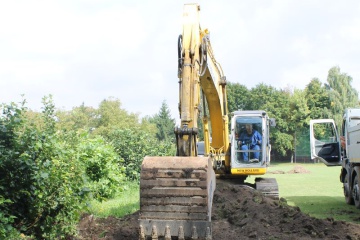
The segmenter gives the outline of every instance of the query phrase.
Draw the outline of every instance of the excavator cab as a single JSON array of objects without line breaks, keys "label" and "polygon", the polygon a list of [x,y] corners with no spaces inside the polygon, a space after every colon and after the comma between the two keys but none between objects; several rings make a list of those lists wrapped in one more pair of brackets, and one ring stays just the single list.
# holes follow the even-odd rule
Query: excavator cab
[{"label": "excavator cab", "polygon": [[[269,118],[266,112],[261,110],[250,110],[248,111],[236,111],[232,113],[231,126],[231,137],[230,135],[231,143],[231,177],[236,178],[245,178],[250,175],[263,175],[265,174],[270,163],[270,157],[271,147],[269,137],[270,127],[276,126],[275,119]],[[278,186],[275,178],[268,178],[256,177],[255,180],[256,189],[260,191],[265,195],[271,198],[278,199],[279,197]]]},{"label": "excavator cab", "polygon": [[232,120],[232,133],[231,140],[232,146],[231,150],[232,154],[231,168],[234,169],[261,168],[266,168],[270,161],[270,152],[271,146],[269,142],[269,128],[270,122],[267,114],[263,111],[235,111]]}]

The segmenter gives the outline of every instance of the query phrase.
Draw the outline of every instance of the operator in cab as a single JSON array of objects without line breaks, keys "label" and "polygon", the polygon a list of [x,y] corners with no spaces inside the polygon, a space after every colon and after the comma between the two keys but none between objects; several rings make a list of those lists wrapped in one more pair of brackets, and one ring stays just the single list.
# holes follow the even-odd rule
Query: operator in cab
[{"label": "operator in cab", "polygon": [[[252,124],[245,124],[245,127],[246,131],[242,132],[239,137],[238,142],[240,148],[243,152],[243,161],[246,162],[252,162],[254,163],[259,162],[260,148],[262,140],[262,137],[260,133],[256,130],[254,130]],[[253,154],[253,158],[249,160],[249,154],[248,150],[253,150],[257,151],[250,154]]]}]

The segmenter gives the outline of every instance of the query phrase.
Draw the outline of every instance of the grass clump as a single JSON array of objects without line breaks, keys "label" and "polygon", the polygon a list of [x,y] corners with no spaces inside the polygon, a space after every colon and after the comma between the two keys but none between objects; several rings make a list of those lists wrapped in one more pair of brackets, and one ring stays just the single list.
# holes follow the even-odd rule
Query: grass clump
[{"label": "grass clump", "polygon": [[114,198],[104,201],[100,202],[96,200],[91,200],[89,209],[90,213],[97,217],[103,217],[112,216],[121,218],[126,215],[136,212],[139,208],[139,182],[128,182],[123,186],[124,190],[118,193]]}]

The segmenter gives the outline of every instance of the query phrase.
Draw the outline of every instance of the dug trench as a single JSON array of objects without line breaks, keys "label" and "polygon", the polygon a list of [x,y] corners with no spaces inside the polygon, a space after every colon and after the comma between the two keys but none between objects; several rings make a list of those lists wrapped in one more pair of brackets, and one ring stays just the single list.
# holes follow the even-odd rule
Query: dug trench
[{"label": "dug trench", "polygon": [[[330,217],[326,219],[316,219],[300,211],[298,207],[289,206],[284,199],[276,200],[266,197],[259,192],[253,189],[239,185],[235,185],[225,181],[218,181],[213,200],[212,223],[212,236],[214,240],[218,240],[255,239],[259,240],[292,239],[296,240],[301,239],[360,239],[360,225],[358,224],[341,221],[336,221]],[[110,217],[104,218],[95,218],[91,215],[84,215],[78,226],[79,234],[78,239],[90,239],[94,240],[98,239],[119,240],[136,240],[139,238],[138,231],[138,221],[139,211],[121,218]]]}]

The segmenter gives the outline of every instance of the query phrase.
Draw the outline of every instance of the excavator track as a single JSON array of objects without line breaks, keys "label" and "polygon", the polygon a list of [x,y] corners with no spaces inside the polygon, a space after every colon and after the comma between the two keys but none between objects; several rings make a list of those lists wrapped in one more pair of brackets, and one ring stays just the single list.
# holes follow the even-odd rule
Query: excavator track
[{"label": "excavator track", "polygon": [[216,184],[216,180],[210,159],[206,157],[145,157],[141,166],[140,195],[139,240],[156,239],[161,239],[170,240],[172,236],[176,236],[179,240],[184,239],[204,239],[208,240],[212,239],[211,218],[211,209],[213,196]]},{"label": "excavator track", "polygon": [[279,191],[277,182],[275,178],[261,178],[259,177],[255,179],[255,189],[261,192],[266,196],[273,199],[278,200],[279,200]]},{"label": "excavator track", "polygon": [[245,180],[247,176],[239,176],[241,177],[234,175],[216,175],[217,180],[218,182],[220,181],[225,182],[236,185],[242,185],[242,186],[251,188],[260,192],[265,196],[270,198],[272,199],[279,200],[279,191],[278,184],[275,178],[265,178],[259,177],[255,178],[255,182],[254,184],[246,183]]}]

